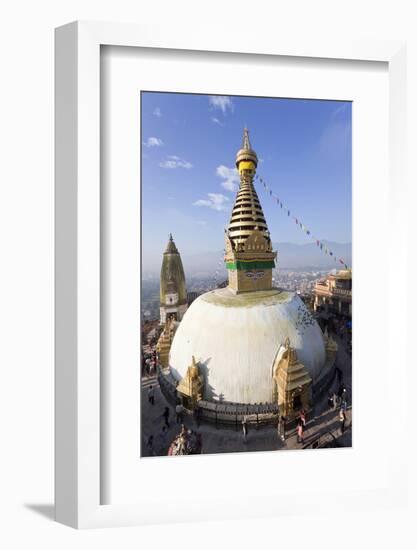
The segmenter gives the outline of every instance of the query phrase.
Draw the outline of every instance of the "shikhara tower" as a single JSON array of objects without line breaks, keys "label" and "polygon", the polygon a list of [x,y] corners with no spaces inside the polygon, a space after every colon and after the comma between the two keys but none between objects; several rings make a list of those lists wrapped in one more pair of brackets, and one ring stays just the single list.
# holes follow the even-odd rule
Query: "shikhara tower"
[{"label": "shikhara tower", "polygon": [[187,296],[185,278],[181,257],[171,234],[170,234],[167,246],[164,252],[160,278],[160,323],[163,324],[170,318],[180,322],[187,308]]},{"label": "shikhara tower", "polygon": [[236,197],[229,225],[225,235],[225,261],[228,272],[229,288],[236,293],[261,290],[270,290],[272,286],[272,270],[275,266],[276,252],[273,251],[269,230],[253,182],[255,176],[258,160],[256,153],[252,148],[250,143],[248,129],[244,129],[242,148],[236,154],[236,164],[240,177],[240,187]]}]

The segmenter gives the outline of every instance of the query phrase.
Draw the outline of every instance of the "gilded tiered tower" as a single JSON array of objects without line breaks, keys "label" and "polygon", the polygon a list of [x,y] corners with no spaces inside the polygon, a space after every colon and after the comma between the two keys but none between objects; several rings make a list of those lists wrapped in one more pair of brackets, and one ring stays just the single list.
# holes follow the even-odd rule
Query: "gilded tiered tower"
[{"label": "gilded tiered tower", "polygon": [[242,148],[236,154],[236,164],[240,177],[240,187],[236,197],[230,222],[225,234],[225,260],[228,273],[229,288],[236,293],[265,290],[272,290],[272,270],[275,266],[276,253],[272,249],[272,245],[268,228],[253,182],[258,162],[256,152],[252,149],[247,128],[244,129]]},{"label": "gilded tiered tower", "polygon": [[160,279],[160,323],[163,324],[170,318],[180,322],[187,308],[187,296],[185,278],[181,257],[171,234],[170,234],[168,243],[163,256]]}]

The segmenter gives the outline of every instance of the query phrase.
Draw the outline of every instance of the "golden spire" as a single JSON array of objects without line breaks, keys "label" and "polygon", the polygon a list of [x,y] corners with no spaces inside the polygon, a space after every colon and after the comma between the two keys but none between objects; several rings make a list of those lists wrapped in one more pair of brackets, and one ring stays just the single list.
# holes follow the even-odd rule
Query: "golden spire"
[{"label": "golden spire", "polygon": [[236,159],[236,166],[240,173],[240,165],[242,162],[245,163],[242,167],[249,168],[250,162],[255,166],[250,167],[255,171],[258,163],[258,159],[255,151],[252,149],[249,137],[249,131],[245,126],[244,130],[242,142],[242,148],[237,152]]},{"label": "golden spire", "polygon": [[248,129],[245,127],[243,134],[242,147],[236,154],[236,164],[240,177],[240,186],[235,201],[229,225],[225,235],[225,260],[229,275],[229,288],[236,292],[244,292],[260,290],[268,290],[272,288],[272,270],[275,266],[276,253],[272,249],[272,245],[269,230],[253,182],[258,161],[257,155],[251,146]]},{"label": "golden spire", "polygon": [[236,158],[236,167],[238,168],[240,176],[240,188],[236,197],[232,214],[228,229],[228,234],[232,243],[235,247],[245,242],[248,236],[252,234],[255,230],[260,231],[265,238],[270,242],[270,236],[266,221],[255,189],[253,183],[254,178],[258,161],[257,155],[251,146],[248,129],[244,128],[242,147],[237,153]]}]

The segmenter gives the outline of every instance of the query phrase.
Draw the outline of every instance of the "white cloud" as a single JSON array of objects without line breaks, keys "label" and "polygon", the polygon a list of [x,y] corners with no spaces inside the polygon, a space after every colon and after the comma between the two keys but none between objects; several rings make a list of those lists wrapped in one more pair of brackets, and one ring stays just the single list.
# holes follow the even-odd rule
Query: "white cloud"
[{"label": "white cloud", "polygon": [[235,168],[231,168],[221,165],[216,168],[216,174],[224,180],[221,183],[224,189],[231,191],[235,191],[239,188],[239,184],[240,180],[238,172]]},{"label": "white cloud", "polygon": [[211,120],[214,124],[216,124],[220,126],[223,126],[223,124],[218,118],[214,117],[212,117]]},{"label": "white cloud", "polygon": [[217,193],[207,193],[208,199],[200,199],[193,203],[194,206],[205,206],[214,210],[219,211],[223,211],[228,210],[228,205],[226,204],[229,200],[229,198],[221,194]]},{"label": "white cloud", "polygon": [[233,102],[229,96],[209,96],[209,105],[214,109],[220,109],[224,115],[227,114],[227,111],[233,112],[234,108]]},{"label": "white cloud", "polygon": [[160,108],[158,107],[156,107],[153,112],[153,115],[159,118],[160,117],[162,116],[162,113]]},{"label": "white cloud", "polygon": [[168,169],[174,169],[178,168],[191,169],[193,165],[189,162],[175,155],[170,155],[166,160],[161,162],[159,165],[160,167]]},{"label": "white cloud", "polygon": [[149,137],[144,143],[145,146],[148,147],[159,147],[163,145],[163,141],[159,138],[155,137]]}]

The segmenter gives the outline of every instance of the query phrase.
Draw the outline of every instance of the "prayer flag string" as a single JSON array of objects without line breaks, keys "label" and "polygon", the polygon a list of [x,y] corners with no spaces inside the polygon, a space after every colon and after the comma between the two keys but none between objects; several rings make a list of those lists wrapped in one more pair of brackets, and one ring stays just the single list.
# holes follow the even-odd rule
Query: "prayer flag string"
[{"label": "prayer flag string", "polygon": [[306,225],[299,220],[299,218],[293,215],[291,216],[291,212],[289,208],[285,205],[279,197],[274,194],[272,189],[268,186],[265,180],[260,176],[257,173],[254,178],[259,179],[268,195],[273,199],[274,203],[287,213],[287,217],[291,217],[295,221],[295,224],[309,236],[316,243],[317,247],[327,255],[333,257],[334,261],[339,263],[343,265],[345,269],[349,269],[344,259],[336,257],[332,251],[318,238],[314,235]]}]

